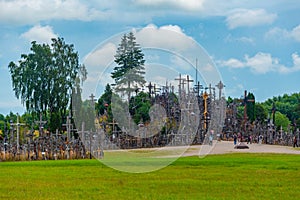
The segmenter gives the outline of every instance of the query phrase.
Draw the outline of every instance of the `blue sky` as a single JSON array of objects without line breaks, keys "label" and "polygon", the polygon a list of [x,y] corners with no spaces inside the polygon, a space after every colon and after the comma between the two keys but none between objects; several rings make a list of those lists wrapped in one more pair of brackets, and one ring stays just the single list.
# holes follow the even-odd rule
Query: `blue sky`
[{"label": "blue sky", "polygon": [[[191,38],[201,45],[209,55],[219,71],[226,86],[226,96],[239,97],[247,90],[254,93],[257,101],[263,101],[274,96],[299,92],[300,64],[300,2],[295,0],[252,1],[248,0],[153,0],[103,0],[99,1],[93,0],[88,1],[82,0],[0,0],[0,82],[1,86],[0,93],[0,113],[6,114],[10,111],[23,113],[24,109],[12,91],[10,75],[7,66],[10,61],[17,61],[22,53],[28,53],[31,41],[35,40],[39,42],[49,42],[50,38],[59,36],[65,38],[66,42],[74,44],[82,63],[86,59],[88,54],[101,43],[114,35],[131,30],[138,30],[137,33],[147,27],[152,27],[156,32],[165,28],[176,31],[186,37]],[[178,48],[184,44],[179,43]]]}]

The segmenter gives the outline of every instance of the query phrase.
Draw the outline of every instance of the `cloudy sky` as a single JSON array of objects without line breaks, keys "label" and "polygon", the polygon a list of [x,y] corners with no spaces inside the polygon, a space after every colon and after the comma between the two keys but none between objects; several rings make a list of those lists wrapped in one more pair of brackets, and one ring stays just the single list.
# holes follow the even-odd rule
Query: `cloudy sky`
[{"label": "cloudy sky", "polygon": [[[96,62],[109,62],[107,52],[115,52],[116,46],[110,39],[116,35],[132,30],[144,37],[139,40],[142,45],[151,46],[146,39],[152,37],[152,32],[158,33],[162,30],[170,30],[198,43],[207,53],[212,60],[226,86],[226,96],[240,97],[244,90],[252,91],[259,102],[271,97],[288,93],[299,92],[300,66],[300,3],[296,0],[255,1],[247,0],[142,0],[88,0],[0,0],[0,105],[0,113],[7,114],[10,110],[14,112],[25,112],[19,100],[15,98],[11,85],[11,78],[7,67],[9,62],[19,60],[21,54],[29,52],[30,44],[32,40],[43,43],[49,42],[51,37],[64,37],[66,42],[74,44],[76,49],[79,53],[81,62],[86,62],[93,65],[93,53],[98,53]],[[174,34],[161,36],[155,46],[163,47],[176,53],[171,56],[173,64],[180,65],[184,59],[176,54],[188,46],[184,39],[178,40]],[[146,53],[148,59],[152,59],[153,63],[164,57],[163,53]],[[182,69],[176,71],[184,74],[186,70],[182,64]],[[160,69],[158,64],[155,69]],[[164,65],[168,63],[159,63]]]}]

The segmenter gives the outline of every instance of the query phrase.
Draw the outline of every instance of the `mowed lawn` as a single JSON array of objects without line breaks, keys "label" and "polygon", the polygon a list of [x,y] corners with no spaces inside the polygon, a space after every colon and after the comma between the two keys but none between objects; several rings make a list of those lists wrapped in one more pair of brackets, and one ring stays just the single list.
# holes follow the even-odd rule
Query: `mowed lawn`
[{"label": "mowed lawn", "polygon": [[114,199],[286,199],[296,199],[300,198],[300,155],[260,154],[227,154],[225,155],[211,155],[204,158],[192,157],[187,157],[181,158],[169,166],[157,171],[149,173],[134,174],[117,171],[106,166],[95,160],[44,161],[22,162],[4,162],[0,163],[0,199],[103,199],[107,200]]}]

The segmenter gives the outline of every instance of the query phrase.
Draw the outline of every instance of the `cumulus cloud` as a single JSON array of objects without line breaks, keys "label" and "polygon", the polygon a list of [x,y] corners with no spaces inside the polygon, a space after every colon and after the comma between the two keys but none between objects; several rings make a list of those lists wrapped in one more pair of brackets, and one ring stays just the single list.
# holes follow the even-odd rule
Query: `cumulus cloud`
[{"label": "cumulus cloud", "polygon": [[135,0],[133,1],[139,5],[141,5],[148,6],[158,8],[166,8],[170,9],[171,8],[175,8],[190,11],[194,11],[201,10],[203,7],[203,2],[204,4],[205,0],[187,0],[189,1],[183,0]]},{"label": "cumulus cloud", "polygon": [[89,66],[90,67],[97,67],[102,66],[104,67],[114,60],[114,56],[116,52],[117,48],[115,44],[111,43],[107,43],[102,47],[93,51],[86,56],[84,60],[85,65]]},{"label": "cumulus cloud", "polygon": [[297,53],[293,53],[292,55],[293,65],[289,67],[282,64],[280,64],[279,59],[271,56],[273,55],[270,55],[272,54],[259,52],[251,58],[248,54],[244,56],[244,60],[240,60],[233,58],[230,59],[225,61],[218,61],[219,66],[225,66],[231,68],[249,68],[253,73],[260,74],[265,74],[269,72],[278,72],[276,73],[286,74],[294,72],[300,71],[300,58],[298,54]]},{"label": "cumulus cloud", "polygon": [[46,43],[50,44],[52,38],[56,38],[59,36],[53,32],[53,28],[52,27],[47,25],[48,26],[46,26],[37,25],[33,27],[26,32],[21,35],[21,38],[24,38],[30,41],[35,41],[39,43]]},{"label": "cumulus cloud", "polygon": [[65,20],[75,20],[88,21],[94,19],[98,19],[102,17],[106,14],[90,7],[86,4],[79,1],[81,0],[67,0],[69,1],[61,0],[6,0],[2,0],[0,3],[0,21],[5,23],[14,24],[34,24],[44,20],[62,19]]},{"label": "cumulus cloud", "polygon": [[192,41],[190,37],[184,34],[183,30],[179,26],[175,25],[167,25],[159,27],[153,24],[150,24],[138,31],[136,33],[137,42],[142,46],[147,47],[160,47],[163,49],[167,49],[176,51],[184,51],[191,48],[195,45]]},{"label": "cumulus cloud", "polygon": [[299,25],[290,30],[284,29],[277,27],[275,27],[269,30],[265,35],[265,37],[266,39],[279,40],[293,39],[298,42],[300,42],[300,25]]},{"label": "cumulus cloud", "polygon": [[267,12],[263,9],[236,9],[228,13],[226,20],[226,22],[229,29],[234,29],[238,27],[250,27],[268,24],[272,24],[277,17],[277,15],[275,14],[269,13]]}]

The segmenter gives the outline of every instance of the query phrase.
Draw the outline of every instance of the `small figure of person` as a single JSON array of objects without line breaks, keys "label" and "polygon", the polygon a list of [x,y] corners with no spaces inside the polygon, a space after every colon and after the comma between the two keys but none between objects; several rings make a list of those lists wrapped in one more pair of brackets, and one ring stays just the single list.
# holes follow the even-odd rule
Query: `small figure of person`
[{"label": "small figure of person", "polygon": [[259,144],[262,144],[263,136],[261,135],[259,135],[259,139],[257,140],[259,140]]},{"label": "small figure of person", "polygon": [[252,135],[248,135],[247,144],[249,144],[250,143],[251,145],[251,138],[252,140],[251,136]]},{"label": "small figure of person", "polygon": [[211,146],[212,146],[213,136],[211,133],[209,136],[209,143],[207,143]]},{"label": "small figure of person", "polygon": [[234,145],[238,144],[237,143],[237,135],[235,133],[233,137],[234,141]]},{"label": "small figure of person", "polygon": [[295,135],[293,141],[293,145],[294,149],[296,147],[298,147],[297,141],[297,137]]}]

